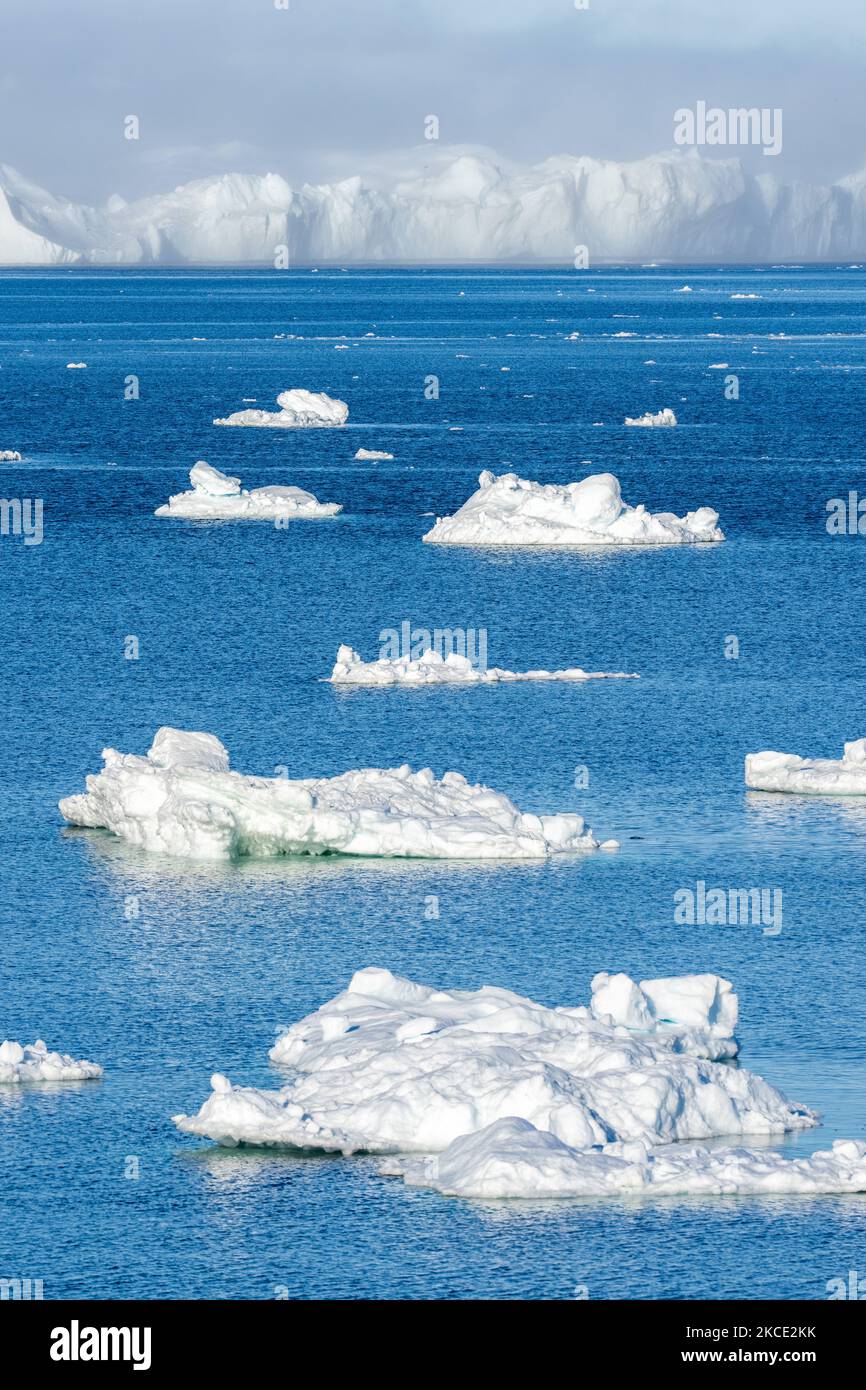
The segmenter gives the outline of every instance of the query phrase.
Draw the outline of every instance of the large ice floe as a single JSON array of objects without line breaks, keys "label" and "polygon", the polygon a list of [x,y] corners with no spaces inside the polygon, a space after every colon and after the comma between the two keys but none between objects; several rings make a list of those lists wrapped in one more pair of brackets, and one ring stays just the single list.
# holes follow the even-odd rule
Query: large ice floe
[{"label": "large ice floe", "polygon": [[0,450],[0,461],[5,462],[21,462],[21,455],[18,451],[10,450]]},{"label": "large ice floe", "polygon": [[413,772],[408,766],[350,771],[336,777],[293,780],[283,777],[248,776],[229,770],[229,753],[214,735],[160,728],[146,757],[104,749],[102,771],[86,777],[86,793],[65,798],[58,804],[65,819],[76,826],[107,829],[141,849],[189,858],[221,859],[334,853],[359,856],[464,859],[536,859],[555,853],[617,848],[615,840],[600,845],[579,814],[524,815],[506,796],[449,771],[439,781],[429,769]]},{"label": "large ice floe", "polygon": [[318,519],[332,517],[342,511],[342,504],[320,502],[314,495],[294,486],[272,485],[250,490],[242,489],[239,478],[224,474],[204,461],[198,461],[189,473],[192,490],[174,495],[155,511],[155,516],[197,520],[263,520]]},{"label": "large ice floe", "polygon": [[279,1091],[237,1087],[221,1074],[213,1075],[211,1093],[197,1114],[173,1117],[180,1130],[230,1147],[238,1144],[394,1155],[380,1171],[451,1193],[476,1197],[588,1196],[637,1192],[833,1192],[866,1190],[866,1144],[840,1141],[830,1152],[790,1161],[765,1149],[684,1147],[685,1141],[777,1135],[813,1127],[818,1117],[758,1076],[734,1065],[738,1003],[729,982],[712,974],[642,981],[602,972],[593,979],[590,1007],[548,1007],[500,987],[463,991],[425,987],[375,967],[356,972],[346,991],[282,1033],[269,1056],[288,1076]]},{"label": "large ice floe", "polygon": [[626,417],[624,421],[625,426],[644,427],[672,427],[678,424],[677,418],[673,410],[669,408],[665,408],[656,413],[648,412],[639,417]]},{"label": "large ice floe", "polygon": [[349,645],[339,646],[336,662],[330,679],[331,683],[370,686],[401,686],[416,687],[441,684],[475,685],[522,681],[547,681],[578,682],[596,679],[637,679],[637,674],[620,672],[589,672],[577,667],[554,671],[540,669],[517,673],[496,667],[478,668],[469,657],[453,651],[444,656],[434,650],[426,650],[417,658],[402,656],[394,658],[382,657],[366,663]]},{"label": "large ice floe", "polygon": [[6,1039],[0,1046],[0,1084],[15,1084],[72,1081],[96,1079],[102,1076],[103,1067],[85,1060],[78,1061],[68,1055],[50,1051],[44,1041],[38,1040],[32,1044],[24,1044]]},{"label": "large ice floe", "polygon": [[824,795],[866,794],[866,737],[845,743],[842,760],[801,757],[797,755],[766,750],[745,756],[745,780],[749,788],[761,791]]},{"label": "large ice floe", "polygon": [[497,476],[486,470],[479,476],[479,488],[453,516],[438,519],[423,539],[430,544],[477,545],[542,545],[565,546],[598,545],[659,545],[724,541],[717,512],[705,506],[682,517],[666,512],[650,513],[643,504],[632,506],[623,501],[618,479],[610,473],[597,474],[567,485],[545,484],[524,480],[512,473]]},{"label": "large ice floe", "polygon": [[238,411],[224,418],[214,418],[213,425],[282,428],[315,427],[338,427],[344,425],[349,415],[349,408],[347,404],[324,393],[314,393],[304,389],[291,389],[279,393],[276,399],[280,411],[274,412],[253,408]]}]

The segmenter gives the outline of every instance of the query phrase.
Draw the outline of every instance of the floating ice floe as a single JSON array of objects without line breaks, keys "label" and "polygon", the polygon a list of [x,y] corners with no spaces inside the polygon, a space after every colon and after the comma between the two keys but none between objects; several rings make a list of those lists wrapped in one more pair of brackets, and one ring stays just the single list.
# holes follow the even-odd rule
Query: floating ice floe
[{"label": "floating ice floe", "polygon": [[45,1042],[41,1040],[26,1045],[6,1039],[0,1046],[0,1084],[13,1084],[85,1080],[102,1077],[103,1070],[101,1066],[85,1060],[77,1061],[70,1056],[56,1052],[49,1051]]},{"label": "floating ice floe", "polygon": [[677,418],[673,410],[669,408],[665,408],[657,413],[647,412],[640,417],[625,417],[624,425],[638,427],[673,427],[677,425]]},{"label": "floating ice floe", "polygon": [[12,450],[0,450],[0,461],[5,462],[17,462],[21,461],[21,455],[19,452]]},{"label": "floating ice floe", "polygon": [[594,1196],[617,1193],[838,1192],[866,1190],[866,1144],[839,1140],[830,1151],[791,1161],[764,1149],[694,1149],[679,1144],[731,1136],[766,1136],[812,1128],[818,1117],[758,1076],[727,1062],[736,1055],[737,1000],[728,981],[712,974],[643,981],[602,973],[593,978],[590,1007],[547,1007],[508,990],[486,986],[474,992],[428,988],[374,967],[356,972],[346,991],[284,1032],[270,1052],[271,1060],[289,1075],[279,1091],[237,1087],[219,1073],[211,1078],[212,1093],[195,1116],[175,1115],[177,1128],[230,1147],[239,1144],[396,1155],[380,1171],[449,1193],[481,1198]]},{"label": "floating ice floe", "polygon": [[390,453],[381,451],[372,451],[361,448],[360,447],[353,458],[357,461],[379,461],[394,460],[394,455]]},{"label": "floating ice floe", "polygon": [[189,473],[192,490],[174,495],[155,511],[155,516],[197,520],[231,520],[236,519],[259,520],[321,519],[334,516],[342,511],[342,504],[321,502],[312,494],[295,486],[272,485],[250,490],[242,489],[238,478],[225,475],[204,461],[198,461]]},{"label": "floating ice floe", "polygon": [[83,362],[71,362],[66,364],[67,369],[86,369],[87,364]]},{"label": "floating ice floe", "polygon": [[517,673],[495,667],[477,668],[469,657],[451,651],[444,657],[435,650],[426,650],[417,659],[403,656],[394,658],[384,657],[366,663],[349,645],[339,646],[336,663],[330,678],[331,683],[371,686],[403,685],[413,687],[440,684],[474,685],[521,681],[550,681],[577,682],[598,679],[637,679],[637,674],[620,672],[588,672],[580,668],[569,668],[557,671],[535,670]]},{"label": "floating ice floe", "polygon": [[408,1185],[433,1188],[443,1194],[483,1200],[508,1199],[556,1199],[638,1195],[665,1196],[863,1193],[866,1189],[866,1144],[854,1141],[834,1141],[832,1149],[794,1160],[764,1149],[732,1148],[678,1150],[676,1146],[654,1147],[640,1141],[607,1144],[592,1150],[576,1148],[521,1118],[505,1118],[480,1131],[459,1137],[440,1155],[390,1160],[379,1168],[382,1176],[401,1176]]},{"label": "floating ice floe", "polygon": [[680,517],[668,512],[652,514],[641,504],[634,508],[623,501],[618,479],[608,472],[563,485],[525,481],[513,473],[497,476],[487,470],[479,476],[479,488],[452,517],[439,518],[423,539],[426,543],[466,545],[650,545],[724,541],[724,536],[718,525],[718,512],[706,506]]},{"label": "floating ice floe", "polygon": [[817,758],[811,759],[796,755],[767,750],[745,756],[745,780],[748,788],[764,791],[824,795],[866,794],[866,737],[844,744],[843,758],[839,760]]},{"label": "floating ice floe", "polygon": [[232,414],[227,417],[214,419],[213,425],[284,428],[309,427],[336,427],[344,425],[349,413],[349,407],[345,402],[332,398],[325,393],[315,393],[302,389],[292,389],[280,393],[276,398],[280,411],[271,412],[260,409],[247,409]]},{"label": "floating ice floe", "polygon": [[104,749],[102,771],[86,777],[86,793],[65,798],[58,804],[63,817],[76,826],[107,829],[141,849],[189,858],[218,859],[335,853],[359,856],[464,859],[535,859],[556,853],[618,848],[615,840],[599,844],[579,814],[525,815],[504,795],[481,785],[472,785],[459,773],[447,772],[438,780],[430,769],[414,772],[408,767],[350,771],[332,778],[251,777],[229,770],[229,753],[214,735],[161,728],[146,757]]}]

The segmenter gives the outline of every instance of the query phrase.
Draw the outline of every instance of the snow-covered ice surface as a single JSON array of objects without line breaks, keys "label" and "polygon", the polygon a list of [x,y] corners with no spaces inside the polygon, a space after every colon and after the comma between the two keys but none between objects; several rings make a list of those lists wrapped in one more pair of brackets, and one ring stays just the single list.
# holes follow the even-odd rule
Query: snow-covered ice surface
[{"label": "snow-covered ice surface", "polygon": [[440,152],[402,153],[378,164],[374,176],[292,184],[279,174],[251,175],[236,173],[194,180],[165,193],[128,202],[116,196],[100,207],[78,204],[38,187],[9,166],[0,166],[0,263],[11,265],[273,263],[275,246],[286,246],[292,264],[369,262],[572,261],[576,244],[591,245],[596,260],[671,259],[681,264],[709,260],[750,261],[859,259],[866,236],[866,173],[862,170],[833,184],[786,182],[765,172],[755,175],[737,158],[702,158],[697,150],[663,152],[631,163],[568,155],[551,157],[534,166],[518,165],[488,150],[442,146]]},{"label": "snow-covered ice surface", "polygon": [[401,657],[393,658],[383,657],[366,663],[350,646],[343,644],[338,650],[336,662],[330,679],[332,683],[371,686],[386,686],[401,685],[416,687],[438,684],[476,685],[518,681],[553,681],[576,682],[597,679],[638,679],[636,673],[614,672],[588,672],[580,668],[569,668],[557,671],[535,670],[517,673],[495,667],[480,669],[467,657],[452,651],[444,657],[435,650],[426,650],[419,658]]},{"label": "snow-covered ice surface", "polygon": [[835,795],[866,794],[866,737],[844,744],[843,758],[839,760],[801,757],[797,755],[767,750],[745,756],[745,780],[748,788],[764,791],[822,795]]},{"label": "snow-covered ice surface", "polygon": [[272,485],[250,490],[242,489],[239,479],[222,473],[204,461],[198,461],[189,473],[192,490],[174,495],[154,512],[156,516],[196,520],[261,520],[320,519],[334,516],[343,510],[341,504],[320,502],[313,494],[294,486]]},{"label": "snow-covered ice surface", "polygon": [[625,426],[642,427],[672,427],[678,424],[677,418],[673,410],[669,408],[665,408],[656,413],[648,412],[639,417],[626,417],[624,421]]},{"label": "snow-covered ice surface", "polygon": [[394,459],[394,455],[383,451],[367,450],[360,447],[354,456],[355,461],[385,461]]},{"label": "snow-covered ice surface", "polygon": [[215,735],[160,728],[146,757],[104,749],[102,772],[86,777],[86,793],[65,798],[58,804],[64,818],[75,826],[106,829],[142,849],[186,858],[221,859],[334,853],[359,856],[461,859],[535,859],[558,853],[617,847],[613,840],[600,845],[578,814],[524,815],[504,794],[468,782],[461,774],[447,771],[439,781],[428,768],[414,773],[407,764],[398,768],[354,770],[331,778],[291,780],[284,777],[247,776],[229,770],[229,755]]},{"label": "snow-covered ice surface", "polygon": [[866,1144],[841,1140],[829,1151],[793,1161],[766,1150],[685,1147],[685,1142],[736,1136],[770,1136],[813,1127],[818,1117],[758,1076],[732,1064],[739,1005],[729,982],[713,974],[641,981],[602,972],[593,979],[591,1006],[550,1008],[507,990],[488,986],[472,992],[425,987],[376,967],[357,971],[344,992],[281,1034],[269,1057],[290,1076],[279,1091],[237,1087],[217,1072],[211,1094],[195,1116],[175,1115],[177,1128],[230,1147],[239,1144],[396,1155],[380,1171],[448,1193],[481,1198],[592,1196],[629,1193],[832,1192],[866,1191]]},{"label": "snow-covered ice surface", "polygon": [[486,470],[479,476],[479,488],[453,516],[438,519],[423,539],[426,543],[464,545],[659,545],[723,541],[725,536],[718,526],[718,513],[707,506],[681,517],[668,513],[650,513],[643,505],[631,506],[623,501],[618,479],[610,473],[597,474],[567,485],[545,484],[524,480],[512,473],[497,476]]},{"label": "snow-covered ice surface", "polygon": [[477,1132],[458,1137],[442,1154],[389,1160],[379,1171],[385,1176],[402,1176],[408,1185],[432,1188],[446,1195],[485,1200],[514,1198],[551,1199],[626,1196],[817,1194],[866,1192],[866,1144],[858,1141],[835,1141],[831,1149],[792,1159],[770,1150],[741,1147],[716,1149],[653,1147],[641,1141],[608,1144],[592,1150],[576,1148],[522,1118],[504,1118]]},{"label": "snow-covered ice surface", "polygon": [[280,392],[276,398],[279,411],[274,412],[251,408],[235,412],[227,417],[214,419],[213,425],[280,428],[321,427],[338,427],[344,425],[349,414],[349,407],[345,402],[332,398],[323,392],[317,393],[298,388]]},{"label": "snow-covered ice surface", "polygon": [[72,1081],[100,1078],[103,1071],[101,1066],[85,1060],[76,1060],[70,1056],[49,1050],[45,1042],[39,1039],[34,1044],[24,1044],[6,1039],[0,1046],[0,1084],[15,1084]]}]

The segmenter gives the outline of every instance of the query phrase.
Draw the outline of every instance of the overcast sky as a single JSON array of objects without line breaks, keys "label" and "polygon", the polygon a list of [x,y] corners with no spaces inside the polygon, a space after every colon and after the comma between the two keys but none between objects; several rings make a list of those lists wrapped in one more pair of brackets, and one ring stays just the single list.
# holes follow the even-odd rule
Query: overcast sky
[{"label": "overcast sky", "polygon": [[[162,191],[190,178],[233,170],[281,173],[291,181],[324,181],[374,167],[383,154],[419,145],[428,113],[440,117],[440,144],[485,145],[514,160],[532,162],[560,152],[628,160],[673,147],[673,111],[702,99],[716,106],[782,107],[785,145],[779,158],[750,156],[759,171],[826,182],[866,166],[865,0],[593,0],[580,12],[571,0],[289,0],[286,11],[270,0],[0,0],[0,159],[53,192],[88,201]],[[141,139],[124,140],[123,119],[131,113],[140,117]]]}]

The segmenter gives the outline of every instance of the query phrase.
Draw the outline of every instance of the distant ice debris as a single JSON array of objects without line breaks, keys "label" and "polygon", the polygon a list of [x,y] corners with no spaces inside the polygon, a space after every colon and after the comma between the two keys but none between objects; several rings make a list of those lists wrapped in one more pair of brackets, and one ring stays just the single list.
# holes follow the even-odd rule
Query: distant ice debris
[{"label": "distant ice debris", "polygon": [[12,450],[0,450],[0,462],[20,462],[22,457],[19,452]]},{"label": "distant ice debris", "polygon": [[83,362],[71,362],[66,364],[68,369],[85,369],[87,366],[87,364]]},{"label": "distant ice debris", "polygon": [[763,791],[823,795],[866,795],[866,738],[844,743],[843,758],[839,760],[817,758],[811,759],[785,753],[766,751],[745,755],[745,781],[749,788]]},{"label": "distant ice debris", "polygon": [[677,425],[677,418],[673,410],[669,408],[665,408],[656,413],[648,412],[639,417],[625,417],[624,424],[628,426],[645,427],[673,427]]},{"label": "distant ice debris", "polygon": [[643,504],[633,507],[623,501],[618,478],[606,472],[567,485],[543,484],[522,479],[513,473],[497,476],[486,470],[479,476],[479,488],[453,516],[439,519],[423,539],[430,544],[477,545],[568,546],[591,545],[657,545],[724,541],[716,511],[705,506],[681,518],[671,513],[650,513]]},{"label": "distant ice debris", "polygon": [[343,510],[341,504],[319,502],[314,495],[295,486],[271,485],[247,491],[241,488],[240,479],[223,474],[204,461],[198,461],[189,473],[192,490],[174,495],[154,512],[156,516],[196,520],[265,520],[320,519],[334,516]]},{"label": "distant ice debris", "polygon": [[684,285],[676,292],[683,293],[690,293],[694,292],[692,287],[688,285]]},{"label": "distant ice debris", "polygon": [[495,667],[480,669],[466,656],[452,650],[444,657],[436,650],[428,650],[415,660],[408,657],[384,657],[365,663],[356,651],[346,644],[340,646],[330,680],[334,683],[370,686],[400,686],[417,687],[439,684],[477,685],[521,681],[547,681],[578,682],[604,678],[637,679],[637,675],[620,672],[587,672],[580,668],[570,668],[558,671],[536,670],[517,673]]},{"label": "distant ice debris", "polygon": [[214,735],[160,728],[146,757],[104,749],[102,772],[86,777],[86,793],[67,797],[58,804],[65,819],[75,826],[107,829],[141,849],[188,858],[223,859],[335,853],[361,856],[460,859],[539,859],[551,854],[616,847],[614,841],[600,845],[578,814],[523,815],[505,795],[468,781],[457,772],[446,772],[440,781],[428,768],[415,773],[408,767],[351,771],[334,777],[291,780],[286,777],[247,776],[229,770],[229,753]]},{"label": "distant ice debris", "polygon": [[713,363],[708,365],[708,370],[723,370],[728,368],[729,365],[726,361],[721,363]]},{"label": "distant ice debris", "polygon": [[345,402],[332,398],[323,392],[315,393],[302,389],[290,389],[282,392],[275,398],[280,409],[277,413],[258,409],[248,409],[233,413],[227,417],[214,419],[214,425],[281,428],[316,427],[335,427],[344,425],[349,415],[349,407]]},{"label": "distant ice debris", "polygon": [[379,461],[394,460],[394,455],[390,453],[381,451],[369,450],[359,448],[354,457],[355,461]]},{"label": "distant ice debris", "polygon": [[16,1084],[73,1081],[100,1078],[103,1072],[102,1067],[89,1061],[77,1061],[70,1056],[56,1052],[49,1051],[45,1042],[41,1040],[26,1045],[6,1039],[0,1046],[0,1084]]},{"label": "distant ice debris", "polygon": [[179,1130],[226,1145],[282,1146],[331,1152],[390,1154],[380,1172],[456,1195],[473,1198],[606,1196],[615,1193],[846,1192],[866,1190],[866,1144],[839,1140],[830,1151],[791,1161],[764,1149],[680,1147],[688,1142],[735,1136],[765,1136],[812,1128],[818,1118],[757,1075],[724,1062],[736,1055],[737,1000],[729,982],[713,974],[643,981],[602,972],[593,979],[590,1007],[547,1007],[503,988],[487,986],[475,991],[432,989],[374,967],[356,972],[345,991],[285,1031],[269,1053],[288,1076],[278,1091],[237,1087],[219,1072],[211,1078],[212,1092],[196,1115],[175,1115]]}]

